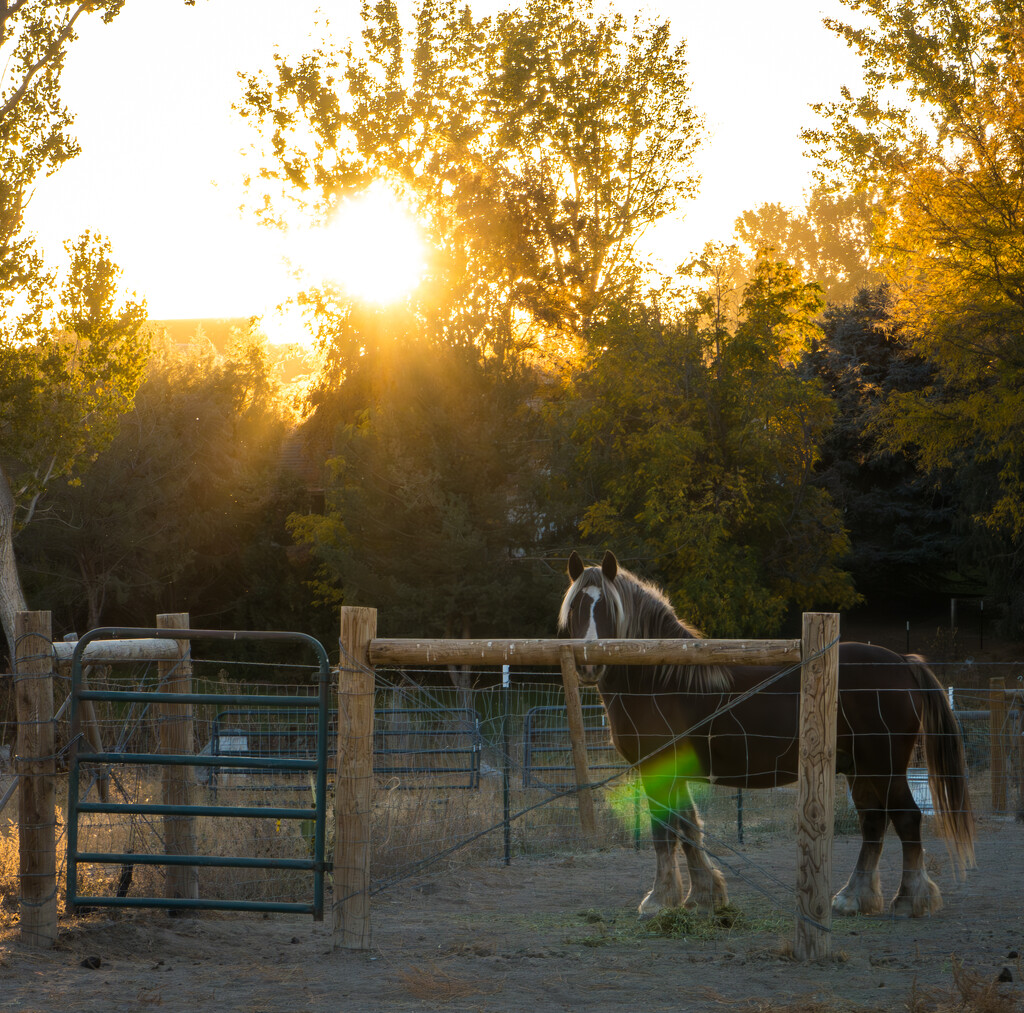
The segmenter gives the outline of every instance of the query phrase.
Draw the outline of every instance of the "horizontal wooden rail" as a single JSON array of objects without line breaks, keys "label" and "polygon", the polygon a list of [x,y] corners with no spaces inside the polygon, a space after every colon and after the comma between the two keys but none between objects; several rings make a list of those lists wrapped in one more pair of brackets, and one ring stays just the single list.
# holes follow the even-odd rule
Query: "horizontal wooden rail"
[{"label": "horizontal wooden rail", "polygon": [[801,659],[801,640],[703,640],[693,639],[625,640],[612,639],[592,641],[545,639],[505,640],[498,639],[452,640],[407,639],[372,639],[368,649],[368,661],[373,665],[519,664],[530,666],[559,666],[562,646],[571,647],[577,665],[628,664],[686,664],[773,665],[798,664]]},{"label": "horizontal wooden rail", "polygon": [[[178,643],[172,639],[150,638],[121,640],[93,640],[84,647],[82,654],[83,664],[103,664],[128,661],[172,660],[178,659]],[[57,662],[62,665],[70,663],[77,642],[54,642],[53,649]]]}]

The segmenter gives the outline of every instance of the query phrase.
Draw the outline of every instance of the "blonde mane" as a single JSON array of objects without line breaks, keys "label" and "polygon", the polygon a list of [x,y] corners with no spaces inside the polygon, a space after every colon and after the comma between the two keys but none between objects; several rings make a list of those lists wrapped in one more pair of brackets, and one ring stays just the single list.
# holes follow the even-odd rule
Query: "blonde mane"
[{"label": "blonde mane", "polygon": [[[616,639],[701,639],[701,633],[679,619],[665,594],[657,587],[619,566],[614,579],[608,579],[600,566],[586,567],[568,589],[563,599],[558,617],[559,631],[568,630],[570,611],[577,597],[588,588],[597,587],[609,606],[614,618]],[[683,685],[689,692],[716,692],[731,689],[733,681],[729,670],[719,665],[667,665],[641,666],[651,669],[653,682],[657,688],[669,689]]]}]

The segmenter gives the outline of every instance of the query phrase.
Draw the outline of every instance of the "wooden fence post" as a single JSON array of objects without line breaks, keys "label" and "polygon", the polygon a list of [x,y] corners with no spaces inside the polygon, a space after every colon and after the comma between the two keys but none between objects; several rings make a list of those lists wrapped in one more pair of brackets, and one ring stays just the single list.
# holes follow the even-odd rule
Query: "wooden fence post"
[{"label": "wooden fence post", "polygon": [[56,769],[50,612],[18,612],[15,617],[15,686],[17,725],[17,770],[20,775],[19,804],[20,940],[28,946],[51,947],[57,939],[57,888],[56,884],[55,789]]},{"label": "wooden fence post", "polygon": [[1013,698],[1013,705],[1017,711],[1017,720],[1012,726],[1015,730],[1014,742],[1011,754],[1014,758],[1015,774],[1017,786],[1016,821],[1024,824],[1024,692],[1017,692]]},{"label": "wooden fence post", "polygon": [[[165,703],[157,706],[160,753],[191,756],[195,752],[192,704]],[[190,640],[178,640],[178,660],[158,662],[158,672],[161,691],[172,693],[192,693],[192,673]],[[195,818],[188,815],[167,815],[163,819],[166,855],[196,855]],[[163,805],[189,805],[192,801],[192,787],[194,783],[194,768],[185,766],[163,766],[161,775]],[[166,866],[164,896],[171,899],[196,899],[199,895],[198,870],[197,866]],[[188,629],[190,624],[188,612],[157,615],[157,629]]]},{"label": "wooden fence post", "polygon": [[371,942],[370,907],[370,843],[373,766],[374,674],[368,655],[369,644],[376,636],[377,612],[374,608],[342,607],[340,621],[341,655],[338,676],[338,732],[335,789],[335,835],[333,877],[333,948],[369,950]]},{"label": "wooden fence post", "polygon": [[990,753],[991,803],[993,812],[1005,814],[1008,810],[1008,776],[1005,726],[1007,718],[1007,704],[1005,688],[1005,681],[1003,677],[994,677],[989,679]]},{"label": "wooden fence post", "polygon": [[590,786],[590,775],[585,730],[583,721],[577,671],[572,647],[565,645],[560,650],[560,660],[571,746],[577,789],[578,807],[582,831],[588,842],[593,843],[596,838],[596,823],[593,796]]},{"label": "wooden fence post", "polygon": [[801,688],[799,732],[798,817],[797,919],[795,928],[794,955],[798,960],[821,960],[828,956],[830,947],[832,847],[834,823],[836,727],[838,682],[838,653],[839,615],[832,613],[805,613],[803,617]]}]

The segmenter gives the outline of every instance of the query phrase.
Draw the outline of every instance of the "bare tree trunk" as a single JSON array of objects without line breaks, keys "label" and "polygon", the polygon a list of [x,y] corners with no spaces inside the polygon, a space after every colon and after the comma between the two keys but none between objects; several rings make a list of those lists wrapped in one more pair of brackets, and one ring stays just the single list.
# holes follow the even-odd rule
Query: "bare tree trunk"
[{"label": "bare tree trunk", "polygon": [[5,473],[0,467],[0,620],[7,643],[9,659],[13,659],[15,651],[15,613],[28,611],[27,605],[18,575],[13,544],[15,502]]}]

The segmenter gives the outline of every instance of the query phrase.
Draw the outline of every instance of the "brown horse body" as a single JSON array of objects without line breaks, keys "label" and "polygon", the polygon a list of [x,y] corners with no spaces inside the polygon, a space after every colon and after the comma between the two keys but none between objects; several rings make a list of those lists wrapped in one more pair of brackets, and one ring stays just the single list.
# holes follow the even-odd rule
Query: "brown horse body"
[{"label": "brown horse body", "polygon": [[[764,667],[662,666],[622,665],[581,671],[581,681],[596,681],[617,750],[640,772],[648,799],[657,864],[655,883],[639,908],[644,917],[678,904],[712,906],[726,902],[725,881],[704,852],[700,821],[688,791],[689,780],[749,788],[770,788],[797,780],[800,670],[788,671],[745,700],[741,695],[779,673]],[[837,722],[837,771],[846,775],[861,824],[862,846],[854,872],[832,903],[838,913],[880,913],[884,907],[877,868],[884,834],[890,819],[903,845],[903,878],[892,905],[896,913],[917,916],[940,909],[941,893],[926,873],[920,832],[922,817],[905,775],[921,731],[939,826],[961,866],[973,863],[973,822],[967,790],[961,736],[941,686],[921,659],[865,644],[845,643],[839,647],[839,696]],[[560,625],[575,639],[696,637],[696,633],[680,622],[661,592],[622,569],[608,552],[601,567],[586,567],[574,552],[568,565],[571,584],[561,608]],[[688,868],[691,888],[685,897],[675,851],[681,842]]]}]

